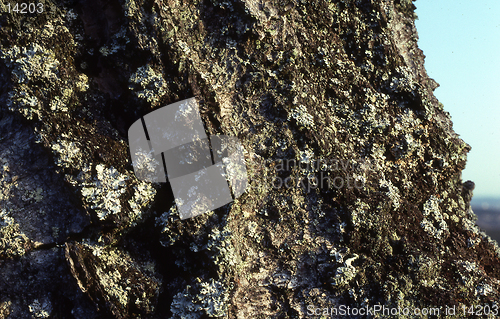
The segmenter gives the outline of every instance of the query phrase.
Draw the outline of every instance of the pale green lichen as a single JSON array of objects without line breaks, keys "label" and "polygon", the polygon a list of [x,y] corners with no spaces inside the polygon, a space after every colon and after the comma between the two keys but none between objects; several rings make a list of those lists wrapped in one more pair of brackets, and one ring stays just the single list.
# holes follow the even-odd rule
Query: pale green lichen
[{"label": "pale green lichen", "polygon": [[59,62],[52,51],[44,48],[35,42],[26,47],[13,47],[3,52],[1,56],[9,67],[13,67],[12,73],[15,77],[15,82],[27,84],[30,81],[42,79],[48,81],[57,80],[58,74],[57,68],[59,64]]},{"label": "pale green lichen", "polygon": [[102,164],[98,164],[96,167],[97,174],[92,183],[88,183],[82,188],[81,193],[88,204],[90,204],[90,208],[95,210],[99,219],[104,220],[108,215],[120,213],[122,208],[120,197],[126,190],[126,186],[125,182],[128,178],[127,176],[120,173],[113,167],[107,168]]},{"label": "pale green lichen", "polygon": [[400,193],[398,188],[393,185],[391,181],[384,178],[384,179],[380,181],[380,187],[381,189],[391,201],[394,208],[394,209],[398,209],[400,206]]},{"label": "pale green lichen", "polygon": [[6,300],[1,302],[0,303],[0,317],[3,318],[8,318],[8,317],[11,312],[12,301],[8,300]]},{"label": "pale green lichen", "polygon": [[330,256],[334,257],[335,261],[341,265],[337,268],[331,282],[332,285],[341,288],[348,286],[351,281],[355,277],[359,270],[351,264],[359,257],[357,254],[352,254],[352,257],[346,258],[349,253],[349,248],[342,248],[338,247],[340,248],[335,248],[330,251]]},{"label": "pale green lichen", "polygon": [[417,270],[416,274],[417,278],[421,284],[425,287],[432,287],[436,284],[436,280],[438,280],[441,269],[441,267],[438,262],[434,259],[424,255],[422,255],[417,257],[416,264]]},{"label": "pale green lichen", "polygon": [[176,206],[175,202],[168,211],[163,213],[161,216],[156,218],[155,222],[157,226],[161,226],[163,227],[161,231],[162,235],[162,239],[160,240],[160,244],[165,247],[173,245],[180,237],[179,233],[171,232],[169,226],[175,222],[180,220],[180,216]]},{"label": "pale green lichen", "polygon": [[127,28],[123,27],[118,32],[112,35],[111,40],[111,44],[104,46],[99,49],[99,51],[103,56],[107,56],[116,53],[121,50],[125,49],[127,44],[130,43],[130,39],[126,36],[126,29]]},{"label": "pale green lichen", "polygon": [[433,195],[424,203],[422,213],[423,211],[424,218],[421,223],[421,227],[431,236],[437,239],[441,240],[450,234],[449,233],[448,226],[444,220],[440,209],[439,204],[442,200]]},{"label": "pale green lichen", "polygon": [[[474,213],[471,206],[469,205],[465,210],[465,214],[462,215],[460,219],[464,228],[468,230],[477,235],[480,233],[479,227],[476,225],[477,217]],[[463,202],[463,201],[460,197],[459,199],[459,203]]]},{"label": "pale green lichen", "polygon": [[117,269],[109,270],[104,271],[103,269],[97,267],[96,272],[97,278],[100,284],[105,288],[107,293],[123,307],[127,305],[129,299],[129,295],[122,282],[122,277],[120,273]]},{"label": "pale green lichen", "polygon": [[154,150],[145,150],[139,147],[136,151],[134,156],[133,165],[135,172],[136,176],[139,180],[148,181],[154,181],[158,180],[157,173],[158,168],[163,164],[154,157]]},{"label": "pale green lichen", "polygon": [[83,74],[81,74],[78,76],[78,80],[76,83],[76,87],[78,91],[83,92],[88,90],[89,86],[89,81],[87,75]]},{"label": "pale green lichen", "polygon": [[[148,65],[140,67],[137,70],[129,79],[130,84],[129,89],[134,91],[135,95],[140,99],[146,100],[146,101],[154,106],[159,100],[166,92],[166,83],[161,73],[157,73],[148,63]],[[140,88],[139,90],[135,90],[138,85]]]},{"label": "pale green lichen", "polygon": [[[226,286],[222,281],[211,279],[207,282],[196,277],[195,284],[186,286],[185,290],[176,294],[171,305],[171,310],[173,314],[173,318],[201,318],[205,315],[212,317],[221,317],[225,316],[228,305],[229,295],[231,288]],[[221,273],[230,268],[241,264],[237,258],[235,250],[230,240],[230,232],[225,226],[221,231],[218,227],[214,227],[209,234],[207,244],[203,246],[192,243],[189,250],[199,253],[206,249],[214,262],[219,268]],[[157,223],[164,224],[178,220],[178,214],[171,211],[162,215],[162,217],[157,219]],[[174,237],[168,244],[175,242]]]},{"label": "pale green lichen", "polygon": [[193,319],[198,319],[206,315],[210,317],[221,317],[225,316],[228,307],[229,293],[222,283],[211,278],[208,282],[203,282],[198,277],[195,287],[187,286],[185,290],[175,295],[170,308],[174,318]]},{"label": "pale green lichen", "polygon": [[[153,261],[141,262],[136,261],[126,252],[116,248],[98,245],[93,245],[87,242],[79,244],[78,252],[90,252],[93,266],[93,278],[105,302],[109,303],[114,314],[124,316],[133,302],[142,312],[149,313],[154,311],[156,300],[158,296],[161,284],[160,280],[156,275],[156,266]],[[77,278],[80,287],[86,287],[88,278]],[[75,259],[70,264],[73,268],[78,259]]]},{"label": "pale green lichen", "polygon": [[492,292],[491,286],[483,280],[485,274],[481,267],[479,267],[477,263],[465,260],[463,261],[456,261],[455,264],[465,289],[466,289],[476,297],[477,295],[481,295],[485,296]]},{"label": "pale green lichen", "polygon": [[289,115],[289,118],[291,118],[295,119],[300,126],[307,128],[313,128],[315,125],[314,121],[314,117],[310,114],[308,112],[305,106],[304,105],[300,105],[294,109],[293,110]]},{"label": "pale green lichen", "polygon": [[311,149],[307,148],[302,151],[300,151],[298,160],[302,162],[302,163],[306,163],[306,164],[311,162],[311,160],[314,160],[314,153]]},{"label": "pale green lichen", "polygon": [[30,241],[26,235],[20,231],[20,225],[16,223],[9,213],[3,208],[0,212],[0,259],[5,258],[10,258],[22,256],[26,253],[26,248],[28,248]]},{"label": "pale green lichen", "polygon": [[[8,93],[9,97],[7,103],[9,110],[19,112],[28,119],[42,116],[40,112],[43,105],[37,96],[47,96],[47,87],[52,86],[60,92],[53,92],[54,97],[49,101],[49,106],[52,111],[67,112],[70,99],[73,94],[70,83],[63,82],[59,77],[58,67],[60,63],[56,58],[52,50],[43,47],[36,43],[33,43],[26,47],[13,47],[3,52],[0,56],[12,70],[13,80],[17,84],[12,91]],[[49,23],[44,30],[51,33],[45,36],[52,36],[53,27]]]},{"label": "pale green lichen", "polygon": [[22,114],[26,118],[31,120],[40,115],[40,108],[41,106],[38,99],[27,85],[21,84],[12,91],[8,93],[8,97],[6,105],[10,111],[17,111]]},{"label": "pale green lichen", "polygon": [[63,102],[59,96],[56,96],[50,103],[50,109],[53,111],[60,111],[67,112],[68,110],[65,103]]},{"label": "pale green lichen", "polygon": [[53,111],[64,112],[68,112],[68,106],[71,96],[72,98],[73,91],[68,88],[64,88],[60,90],[62,91],[62,96],[55,96],[50,102],[50,109]]},{"label": "pale green lichen", "polygon": [[32,314],[33,318],[40,318],[40,319],[44,318],[48,318],[51,316],[52,310],[52,305],[50,301],[51,300],[45,299],[41,302],[37,299],[35,299],[29,306],[29,312]]},{"label": "pale green lichen", "polygon": [[200,288],[201,288],[199,293],[196,297],[199,304],[200,309],[204,311],[205,313],[211,317],[220,317],[225,315],[226,310],[228,306],[229,295],[226,289],[222,283],[211,278],[208,282],[200,282]]},{"label": "pale green lichen", "polygon": [[255,238],[257,234],[256,232],[258,228],[258,224],[256,222],[252,221],[250,221],[247,225],[248,232],[248,236]]},{"label": "pale green lichen", "polygon": [[57,141],[52,143],[51,148],[53,152],[56,157],[56,164],[61,167],[66,168],[72,167],[77,169],[81,168],[81,150],[77,143],[68,139],[69,137],[63,134]]},{"label": "pale green lichen", "polygon": [[[8,160],[4,157],[0,157],[0,183],[2,184],[2,188],[0,188],[0,201],[6,201],[10,199],[13,195],[14,190],[17,186],[17,176],[12,175],[12,169]],[[9,156],[13,151],[8,150],[1,155]]]},{"label": "pale green lichen", "polygon": [[[370,210],[370,206],[359,199],[357,199],[355,204],[352,210],[351,211],[351,219],[353,224],[356,229],[360,228],[362,226],[369,228],[373,228],[372,221],[370,218],[366,218],[366,216],[372,216],[373,214]],[[374,218],[376,218],[375,215]]]},{"label": "pale green lichen", "polygon": [[[70,108],[70,102],[74,96],[73,87],[76,86],[78,92],[85,91],[88,87],[85,77],[79,76],[77,81],[65,81],[59,71],[61,66],[60,59],[56,58],[57,53],[62,49],[72,51],[78,46],[73,40],[73,36],[59,16],[47,22],[41,28],[34,28],[31,24],[27,25],[25,32],[35,39],[40,39],[44,41],[29,41],[27,46],[13,46],[0,52],[0,57],[11,71],[14,88],[9,93],[6,105],[10,110],[20,112],[26,119],[42,119],[44,114],[43,108],[58,112],[68,112]],[[57,36],[65,39],[61,47],[41,44],[54,41]],[[71,73],[71,66],[64,65],[65,74]]]},{"label": "pale green lichen", "polygon": [[237,255],[235,251],[234,247],[231,242],[231,234],[230,230],[226,227],[223,228],[221,232],[220,228],[214,227],[209,235],[209,239],[206,248],[210,251],[214,253],[212,257],[215,263],[226,266],[233,266],[237,265]]},{"label": "pale green lichen", "polygon": [[140,182],[138,185],[134,186],[134,195],[132,199],[128,201],[133,214],[132,219],[134,221],[140,218],[142,215],[143,210],[151,204],[156,194],[156,189],[148,183],[144,182]]},{"label": "pale green lichen", "polygon": [[140,13],[141,15],[141,11],[137,4],[134,0],[126,0],[124,5],[125,11],[125,16],[130,17],[137,17]]},{"label": "pale green lichen", "polygon": [[74,10],[73,9],[69,9],[66,13],[65,17],[69,20],[72,21],[77,19],[78,18],[78,14],[74,12]]}]

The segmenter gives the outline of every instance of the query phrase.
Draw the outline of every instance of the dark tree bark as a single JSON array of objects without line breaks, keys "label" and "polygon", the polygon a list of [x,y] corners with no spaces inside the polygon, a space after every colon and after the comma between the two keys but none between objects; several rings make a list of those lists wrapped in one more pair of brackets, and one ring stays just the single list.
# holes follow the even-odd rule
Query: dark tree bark
[{"label": "dark tree bark", "polygon": [[[44,11],[25,14],[13,11],[15,3],[2,3],[0,38],[0,318],[207,318],[300,318],[342,305],[366,309],[377,305],[408,310],[437,308],[444,317],[447,307],[456,307],[456,318],[471,317],[470,306],[489,306],[491,319],[499,304],[499,246],[475,225],[476,218],[470,206],[474,184],[460,179],[470,147],[453,131],[450,117],[432,93],[438,84],[426,75],[423,52],[417,46],[414,7],[411,1],[277,1],[217,1],[70,0],[66,1],[42,1]],[[249,180],[247,192],[230,204],[192,219],[180,220],[169,185],[146,183],[135,178],[128,150],[127,129],[142,116],[165,105],[195,96],[208,134],[236,136],[244,147]]]}]

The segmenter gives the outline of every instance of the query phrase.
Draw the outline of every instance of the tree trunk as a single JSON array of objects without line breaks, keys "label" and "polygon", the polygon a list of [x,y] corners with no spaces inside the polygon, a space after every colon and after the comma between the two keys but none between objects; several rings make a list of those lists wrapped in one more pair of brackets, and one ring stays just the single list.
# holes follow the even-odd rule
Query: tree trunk
[{"label": "tree trunk", "polygon": [[[453,132],[451,118],[432,93],[438,84],[426,75],[423,52],[417,46],[414,6],[410,0],[356,1],[247,0],[159,1],[126,0],[45,1],[27,7],[1,4],[0,55],[0,318],[270,318],[301,318],[314,315],[358,317],[367,311],[368,317],[470,317],[481,312],[492,318],[499,312],[500,249],[476,224],[470,205],[474,183],[460,180],[470,147]],[[169,184],[143,182],[135,176],[128,149],[127,130],[140,117],[166,105],[195,96],[207,134],[235,136],[243,146],[249,182],[246,192],[232,203],[193,218],[180,220]]]}]

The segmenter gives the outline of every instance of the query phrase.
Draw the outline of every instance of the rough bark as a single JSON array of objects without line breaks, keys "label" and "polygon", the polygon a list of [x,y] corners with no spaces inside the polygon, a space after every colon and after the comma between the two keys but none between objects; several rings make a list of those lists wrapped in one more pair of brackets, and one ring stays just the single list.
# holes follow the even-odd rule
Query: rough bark
[{"label": "rough bark", "polygon": [[[0,318],[196,318],[217,317],[240,318],[303,318],[313,308],[385,306],[415,309],[438,307],[442,317],[446,308],[456,306],[458,318],[473,316],[462,312],[462,306],[499,306],[500,251],[496,243],[477,227],[470,203],[474,183],[460,180],[469,147],[453,130],[450,117],[432,93],[438,84],[426,75],[423,52],[418,48],[413,2],[405,0],[315,1],[284,0],[192,1],[93,0],[89,1],[42,1],[45,12],[32,14],[8,13],[7,3],[1,3],[0,30]],[[127,145],[127,128],[139,117],[162,106],[194,96],[198,99],[207,133],[237,136],[244,148],[250,184],[244,196],[221,208],[188,220],[180,220],[168,185],[145,183],[134,176]],[[297,167],[283,167],[294,159]]]}]

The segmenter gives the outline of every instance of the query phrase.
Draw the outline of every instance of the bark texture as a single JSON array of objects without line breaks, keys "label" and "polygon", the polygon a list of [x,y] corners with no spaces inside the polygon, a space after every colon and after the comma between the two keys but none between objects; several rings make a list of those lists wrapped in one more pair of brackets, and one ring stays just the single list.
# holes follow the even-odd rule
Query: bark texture
[{"label": "bark texture", "polygon": [[[498,306],[500,282],[499,247],[475,225],[475,216],[470,206],[474,183],[460,180],[470,147],[453,132],[451,118],[432,93],[438,84],[426,75],[423,52],[418,48],[413,2],[407,0],[311,1],[287,0],[200,0],[111,0],[69,1],[42,1],[44,13],[8,13],[7,2],[0,4],[0,318],[303,318],[311,314],[309,309],[341,307],[440,308],[440,316],[386,315],[379,313],[367,317],[400,318],[443,317],[446,307],[457,307],[456,318],[474,317],[461,307],[490,306],[492,311]],[[245,194],[227,206],[188,220],[180,220],[169,185],[144,183],[134,176],[127,143],[127,128],[138,118],[164,105],[196,96],[207,133],[236,136],[244,147],[250,185]]]}]

